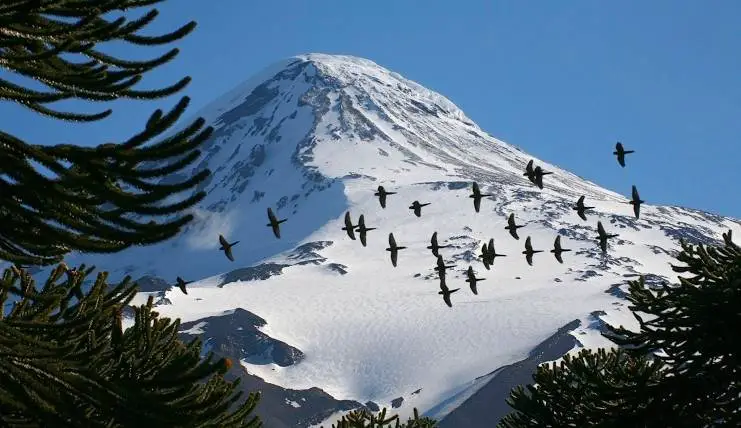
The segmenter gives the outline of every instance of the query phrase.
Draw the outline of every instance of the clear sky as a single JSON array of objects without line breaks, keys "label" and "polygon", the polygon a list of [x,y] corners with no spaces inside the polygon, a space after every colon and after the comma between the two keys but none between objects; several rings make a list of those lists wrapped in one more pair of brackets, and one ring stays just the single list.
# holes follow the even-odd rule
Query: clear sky
[{"label": "clear sky", "polygon": [[[171,0],[160,6],[161,16],[153,28],[169,30],[194,18],[200,25],[190,37],[180,43],[182,55],[144,82],[155,86],[190,74],[194,80],[184,93],[193,98],[189,114],[275,61],[300,53],[317,52],[353,55],[368,58],[449,98],[489,134],[628,197],[631,185],[636,184],[647,203],[680,205],[741,218],[741,44],[741,0],[624,0],[617,2],[586,0],[460,0],[330,0],[215,1]],[[57,123],[0,103],[2,127],[35,143],[95,144],[124,138],[139,130],[153,109],[174,105],[175,98],[147,103],[116,102],[114,117],[97,124],[75,125]],[[617,139],[637,153],[628,158],[628,168],[619,168],[611,153]],[[141,59],[165,50],[156,48],[140,51],[115,45],[110,51]]]}]

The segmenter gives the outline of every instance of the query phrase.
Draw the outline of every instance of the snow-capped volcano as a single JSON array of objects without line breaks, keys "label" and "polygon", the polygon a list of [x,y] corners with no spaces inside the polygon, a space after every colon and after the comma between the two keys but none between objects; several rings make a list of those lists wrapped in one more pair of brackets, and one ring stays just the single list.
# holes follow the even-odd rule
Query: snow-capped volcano
[{"label": "snow-capped volcano", "polygon": [[[603,321],[633,325],[619,288],[627,278],[646,272],[674,280],[669,264],[679,237],[712,244],[729,228],[741,236],[740,222],[694,210],[650,205],[650,194],[637,221],[626,198],[539,159],[533,162],[554,174],[545,176],[543,191],[532,185],[522,173],[532,156],[485,133],[449,100],[368,60],[346,56],[311,54],[284,60],[226,94],[197,114],[216,128],[194,170],[209,167],[213,174],[203,186],[208,195],[196,210],[197,218],[180,236],[157,246],[134,248],[113,256],[72,255],[67,262],[92,264],[111,272],[112,280],[124,276],[161,278],[172,284],[177,275],[192,281],[185,296],[176,286],[160,294],[159,313],[192,322],[190,333],[214,336],[204,318],[245,311],[255,315],[225,324],[236,331],[250,330],[262,345],[239,352],[246,370],[272,384],[291,389],[321,388],[335,398],[390,405],[391,401],[403,415],[414,407],[440,418],[471,394],[444,404],[473,385],[473,380],[523,358],[540,342],[574,319],[586,320],[574,336],[592,338],[590,313],[604,310]],[[445,262],[456,265],[447,275],[449,288],[461,288],[452,295],[452,309],[440,297],[434,257],[427,248],[432,233],[437,231]],[[349,238],[342,229],[344,212],[351,211],[354,224],[362,213],[369,228],[367,248]],[[477,256],[488,238],[494,238],[497,252],[505,255],[487,271]],[[619,234],[603,257],[595,240],[598,219],[610,233]],[[267,206],[288,222],[281,224],[281,239],[276,239],[267,225]],[[402,247],[397,268],[392,267],[386,249],[390,231]],[[571,208],[582,194],[595,209],[582,221]],[[472,181],[478,182],[486,196],[477,214],[469,197]],[[238,243],[233,249],[235,262],[228,261],[219,249],[218,234]],[[549,252],[557,234],[568,251],[560,265]],[[482,279],[474,296],[464,279],[469,264]],[[521,253],[528,235],[538,253],[530,267]],[[513,239],[504,228],[508,214],[516,215],[520,240]],[[373,193],[379,184],[393,192],[383,210]],[[408,207],[415,200],[428,204],[418,219]],[[298,401],[281,412],[302,407]],[[602,150],[610,150],[614,142],[606,141]]]}]

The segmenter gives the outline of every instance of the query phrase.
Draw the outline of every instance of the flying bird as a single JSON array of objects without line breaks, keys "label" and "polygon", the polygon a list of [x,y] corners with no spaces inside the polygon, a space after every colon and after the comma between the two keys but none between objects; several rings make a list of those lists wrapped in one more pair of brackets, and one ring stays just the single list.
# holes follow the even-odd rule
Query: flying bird
[{"label": "flying bird", "polygon": [[487,242],[482,245],[481,254],[478,256],[481,257],[484,265],[487,270],[490,270],[490,266],[489,261],[490,260],[489,251],[487,246]]},{"label": "flying bird", "polygon": [[609,238],[613,238],[618,236],[618,234],[607,234],[601,222],[598,220],[598,235],[597,240],[598,238],[600,247],[603,253],[607,253],[607,241]]},{"label": "flying bird", "polygon": [[459,288],[454,289],[450,290],[445,284],[441,282],[440,286],[441,290],[437,293],[443,296],[443,299],[447,306],[451,307],[452,309],[452,303],[450,299],[450,295],[455,292],[459,290]]},{"label": "flying bird", "polygon": [[449,245],[442,245],[442,246],[438,244],[437,236],[437,232],[432,233],[431,241],[431,245],[427,246],[426,248],[431,250],[432,253],[436,258],[439,254],[439,249],[443,248],[447,248],[451,246]]},{"label": "flying bird", "polygon": [[190,283],[192,283],[192,281],[186,281],[182,279],[182,278],[178,276],[176,279],[176,283],[177,285],[183,293],[187,295],[186,285]]},{"label": "flying bird", "polygon": [[562,264],[563,262],[562,255],[560,255],[564,252],[568,252],[571,251],[570,249],[562,248],[560,239],[561,237],[560,235],[555,238],[554,245],[554,249],[549,252],[553,253],[557,261]]},{"label": "flying bird", "polygon": [[360,240],[362,245],[365,247],[367,243],[366,240],[367,232],[371,230],[375,230],[377,228],[370,228],[366,227],[363,214],[361,214],[359,218],[358,224],[356,227],[356,229],[359,233]]},{"label": "flying bird", "polygon": [[392,195],[398,193],[396,192],[390,192],[386,191],[384,187],[380,184],[377,189],[377,192],[373,195],[378,197],[381,207],[385,209],[386,205],[386,200],[388,195]]},{"label": "flying bird", "polygon": [[440,277],[444,277],[445,275],[446,270],[450,268],[455,267],[455,265],[446,265],[441,255],[438,255],[437,258],[436,267],[433,269],[439,272],[438,273]]},{"label": "flying bird", "polygon": [[633,209],[634,213],[636,219],[638,219],[640,214],[640,205],[646,201],[641,200],[639,194],[635,185],[633,185],[632,188],[632,200],[628,202],[633,205]]},{"label": "flying bird", "polygon": [[623,146],[620,142],[617,142],[615,148],[616,150],[612,153],[617,156],[617,160],[621,167],[625,167],[625,155],[627,154],[634,153],[634,150],[625,150]]},{"label": "flying bird", "polygon": [[421,208],[425,206],[430,205],[430,203],[425,203],[423,204],[416,200],[415,200],[409,208],[410,209],[412,209],[417,217],[421,217]]},{"label": "flying bird", "polygon": [[288,220],[286,219],[279,220],[275,215],[270,207],[268,207],[267,210],[268,217],[270,222],[265,226],[271,227],[276,238],[280,238],[280,224]]},{"label": "flying bird", "polygon": [[537,166],[533,171],[534,179],[534,183],[539,189],[543,189],[543,176],[546,175],[553,174],[553,172],[547,172],[543,170],[540,166]]},{"label": "flying bird", "polygon": [[355,233],[354,235],[354,230],[356,226],[352,225],[351,216],[349,211],[347,211],[344,218],[344,223],[346,225],[342,228],[352,240],[356,240]]},{"label": "flying bird", "polygon": [[220,233],[219,238],[220,246],[219,250],[223,250],[225,254],[228,259],[233,262],[234,258],[232,252],[232,247],[241,241],[236,241],[232,243],[228,243],[228,242]]},{"label": "flying bird", "polygon": [[514,215],[514,213],[511,213],[508,219],[508,224],[509,225],[504,228],[509,231],[510,235],[516,239],[517,240],[519,240],[519,237],[517,233],[517,229],[525,226],[521,225],[516,225]]},{"label": "flying bird", "polygon": [[587,219],[585,214],[587,210],[590,210],[595,208],[596,207],[586,206],[584,205],[585,196],[581,196],[578,200],[575,207],[571,208],[576,211],[578,215],[582,220],[586,221]]},{"label": "flying bird", "polygon": [[537,253],[543,252],[543,250],[534,250],[531,243],[531,238],[529,235],[526,239],[525,245],[525,249],[526,250],[521,253],[526,255],[526,260],[529,265],[532,266],[533,259],[533,255]]},{"label": "flying bird", "polygon": [[522,175],[527,177],[529,181],[530,181],[535,184],[535,176],[533,166],[534,160],[531,159],[526,166],[525,173]]},{"label": "flying bird", "polygon": [[491,194],[482,194],[478,185],[476,182],[473,182],[472,187],[472,194],[468,198],[473,198],[475,212],[479,213],[482,198],[492,196]]},{"label": "flying bird", "polygon": [[507,255],[502,254],[497,254],[495,250],[494,241],[492,237],[489,241],[487,248],[487,252],[489,257],[489,264],[493,266],[496,257],[503,257]]},{"label": "flying bird", "polygon": [[385,250],[390,252],[391,261],[393,266],[396,267],[397,265],[398,254],[398,250],[408,248],[403,246],[398,246],[393,235],[393,233],[389,233],[389,238],[388,236],[389,243],[389,247]]},{"label": "flying bird", "polygon": [[467,277],[466,282],[468,282],[471,289],[474,295],[477,295],[477,282],[485,280],[485,278],[476,278],[475,275],[472,265],[471,267],[470,265],[467,271]]}]

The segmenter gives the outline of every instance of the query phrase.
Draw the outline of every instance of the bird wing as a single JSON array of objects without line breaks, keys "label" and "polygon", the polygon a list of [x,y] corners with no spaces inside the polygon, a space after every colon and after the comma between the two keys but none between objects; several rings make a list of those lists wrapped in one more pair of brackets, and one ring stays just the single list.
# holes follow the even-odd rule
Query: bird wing
[{"label": "bird wing", "polygon": [[361,230],[360,235],[359,233],[360,237],[361,244],[365,247],[367,243],[366,240],[366,232],[365,230]]},{"label": "bird wing", "polygon": [[480,211],[481,199],[479,198],[474,198],[474,205],[475,211],[478,213]]},{"label": "bird wing", "polygon": [[531,238],[529,235],[526,239],[525,243],[525,247],[528,252],[531,252],[533,249],[531,243]]},{"label": "bird wing", "polygon": [[635,202],[633,209],[634,207],[634,212],[636,219],[638,219],[640,214],[640,204],[636,203]]},{"label": "bird wing", "polygon": [[555,252],[554,255],[557,261],[562,264],[563,262],[562,256],[560,252]]},{"label": "bird wing", "polygon": [[577,207],[581,209],[583,209],[584,205],[585,196],[582,196],[578,199],[577,203]]},{"label": "bird wing", "polygon": [[386,195],[385,193],[381,193],[379,196],[379,201],[382,208],[385,208],[386,206]]},{"label": "bird wing", "polygon": [[365,214],[361,214],[359,218],[359,221],[356,227],[363,227],[365,226],[364,215]]},{"label": "bird wing", "polygon": [[532,266],[533,257],[533,253],[527,253],[526,256],[526,260],[529,265]]},{"label": "bird wing", "polygon": [[270,207],[267,208],[267,213],[270,221],[271,223],[276,222],[277,222],[277,219],[275,215]]},{"label": "bird wing", "polygon": [[602,236],[606,235],[606,232],[601,222],[599,220],[598,222],[598,232],[600,236]]},{"label": "bird wing", "polygon": [[515,222],[514,215],[512,212],[508,218],[508,225],[509,227],[514,229],[515,227]]},{"label": "bird wing", "polygon": [[234,257],[233,256],[231,247],[225,247],[225,249],[224,251],[226,256],[230,261],[234,261]]},{"label": "bird wing", "polygon": [[619,142],[617,142],[615,147],[617,152],[619,153],[624,151],[622,144]]},{"label": "bird wing", "polygon": [[635,201],[639,201],[640,199],[639,194],[635,185],[633,185],[632,188],[632,199]]},{"label": "bird wing", "polygon": [[219,240],[220,244],[224,247],[227,247],[229,245],[227,240],[220,234],[219,236]]},{"label": "bird wing", "polygon": [[480,193],[480,189],[477,183],[478,182],[473,182],[473,186],[472,184],[473,190],[472,188],[473,195],[478,196]]},{"label": "bird wing", "polygon": [[397,246],[394,238],[393,233],[389,233],[389,237],[388,239],[389,243],[389,247],[393,250]]},{"label": "bird wing", "polygon": [[445,264],[443,259],[441,255],[438,255],[437,258],[437,266],[439,271],[444,271],[445,269]]},{"label": "bird wing", "polygon": [[391,255],[391,261],[393,266],[396,267],[397,265],[398,255],[398,251],[393,249],[392,248]]},{"label": "bird wing", "polygon": [[448,292],[449,293],[444,293],[443,296],[444,302],[445,302],[447,306],[452,307],[452,303],[450,299],[450,293]]},{"label": "bird wing", "polygon": [[276,237],[276,238],[280,238],[280,228],[279,224],[276,223],[272,228],[273,230],[273,232]]},{"label": "bird wing", "polygon": [[531,159],[526,166],[526,173],[531,173],[533,170],[533,164],[534,160]]},{"label": "bird wing", "polygon": [[554,243],[554,248],[557,252],[561,251],[560,235],[556,237]]},{"label": "bird wing", "polygon": [[602,251],[605,252],[607,251],[607,239],[605,238],[601,238],[600,241],[600,246]]},{"label": "bird wing", "polygon": [[475,282],[475,274],[472,266],[469,266],[467,273],[468,279],[473,282]]},{"label": "bird wing", "polygon": [[583,210],[581,210],[577,212],[578,216],[583,220],[586,221],[587,219]]},{"label": "bird wing", "polygon": [[437,239],[437,232],[435,232],[432,234],[431,241],[431,245],[433,248],[433,249],[438,246]]},{"label": "bird wing", "polygon": [[623,167],[625,167],[625,159],[624,154],[620,153],[622,154],[618,154],[618,158],[617,159],[619,164]]}]

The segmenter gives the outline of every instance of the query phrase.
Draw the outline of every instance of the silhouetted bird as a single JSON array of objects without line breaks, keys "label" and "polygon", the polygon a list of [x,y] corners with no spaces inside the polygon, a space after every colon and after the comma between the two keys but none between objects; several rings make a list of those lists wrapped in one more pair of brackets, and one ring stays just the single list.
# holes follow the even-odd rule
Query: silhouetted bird
[{"label": "silhouetted bird", "polygon": [[607,253],[607,241],[609,238],[613,238],[618,236],[618,234],[607,234],[601,222],[598,220],[598,234],[599,234],[597,238],[599,241],[600,248],[602,249],[603,253]]},{"label": "silhouetted bird", "polygon": [[354,235],[354,230],[356,226],[352,225],[351,216],[349,211],[347,211],[344,218],[344,223],[346,225],[342,228],[352,240],[356,240],[355,233]]},{"label": "silhouetted bird", "polygon": [[446,270],[450,268],[455,267],[455,265],[446,265],[441,255],[438,255],[437,258],[436,266],[434,269],[439,272],[438,273],[440,277],[444,277],[445,275]]},{"label": "silhouetted bird", "polygon": [[430,249],[433,255],[436,257],[439,255],[439,249],[443,248],[447,248],[451,246],[449,245],[442,245],[442,246],[438,244],[437,236],[437,232],[432,233],[431,241],[431,245],[427,246],[427,249]]},{"label": "silhouetted bird", "polygon": [[539,189],[543,189],[543,176],[546,175],[553,174],[553,172],[547,172],[543,170],[540,166],[536,166],[533,172],[534,176],[534,182]]},{"label": "silhouetted bird", "polygon": [[509,216],[508,220],[508,224],[509,225],[504,228],[509,231],[510,235],[519,241],[519,237],[516,229],[524,227],[523,225],[516,225],[514,215],[513,213]]},{"label": "silhouetted bird", "polygon": [[385,250],[390,252],[391,260],[393,266],[396,267],[397,265],[398,254],[398,250],[404,249],[408,247],[406,247],[397,245],[393,235],[393,233],[389,233],[389,238],[388,236],[389,243],[389,247]]},{"label": "silhouetted bird", "polygon": [[522,175],[527,177],[529,181],[530,181],[535,184],[535,176],[533,166],[534,160],[531,159],[526,166],[525,173]]},{"label": "silhouetted bird", "polygon": [[356,225],[356,229],[359,233],[360,240],[362,245],[365,247],[367,243],[366,240],[367,232],[371,230],[375,230],[377,228],[370,228],[366,227],[363,214],[361,214],[359,218],[359,221],[357,227]]},{"label": "silhouetted bird", "polygon": [[438,292],[438,294],[442,295],[443,299],[447,306],[451,307],[452,309],[452,303],[450,299],[450,295],[455,292],[459,290],[459,288],[458,288],[451,290],[443,283],[440,284],[441,291]]},{"label": "silhouetted bird", "polygon": [[629,203],[633,205],[634,214],[636,219],[638,219],[640,214],[640,205],[645,202],[644,201],[640,199],[639,192],[638,194],[637,188],[634,184],[632,187],[632,199]]},{"label": "silhouetted bird", "polygon": [[478,256],[482,258],[482,261],[484,265],[487,270],[490,270],[490,266],[489,262],[490,258],[487,243],[482,244],[481,254]]},{"label": "silhouetted bird", "polygon": [[288,220],[286,219],[279,220],[275,215],[270,207],[268,207],[267,210],[268,217],[270,222],[265,226],[271,227],[276,238],[280,238],[280,224]]},{"label": "silhouetted bird", "polygon": [[187,295],[186,285],[192,282],[193,281],[186,281],[182,279],[182,278],[178,276],[176,279],[177,286],[178,286],[183,293]]},{"label": "silhouetted bird", "polygon": [[468,197],[473,199],[475,212],[479,213],[482,198],[492,196],[491,194],[482,194],[478,185],[476,182],[473,182],[472,189],[472,194]]},{"label": "silhouetted bird", "polygon": [[549,252],[553,253],[556,259],[559,263],[563,263],[562,255],[560,255],[564,252],[568,252],[572,250],[566,249],[561,247],[560,236],[555,237],[554,245],[554,249]]},{"label": "silhouetted bird", "polygon": [[496,253],[494,244],[494,240],[492,237],[489,241],[487,248],[487,253],[489,257],[489,264],[493,266],[496,257],[503,257],[507,255]]},{"label": "silhouetted bird", "polygon": [[526,255],[526,260],[529,265],[532,266],[533,259],[533,255],[537,253],[543,252],[543,250],[534,250],[531,243],[531,239],[529,235],[526,239],[525,245],[525,249],[526,250],[521,253]]},{"label": "silhouetted bird", "polygon": [[220,246],[219,250],[223,250],[225,254],[228,259],[233,262],[234,258],[232,252],[232,247],[241,241],[236,241],[232,243],[228,243],[228,242],[220,233],[219,238]]},{"label": "silhouetted bird", "polygon": [[475,275],[472,265],[471,267],[470,265],[467,271],[467,277],[466,282],[468,282],[471,289],[474,295],[477,295],[477,282],[485,280],[485,278],[476,278]]},{"label": "silhouetted bird", "polygon": [[575,207],[571,208],[577,211],[578,216],[582,219],[586,221],[587,219],[585,215],[585,211],[593,209],[596,207],[585,206],[584,202],[585,198],[585,196],[581,196],[578,200]]},{"label": "silhouetted bird", "polygon": [[421,208],[425,206],[430,205],[430,203],[423,203],[423,204],[416,200],[415,200],[409,208],[410,209],[412,209],[417,217],[421,217]]},{"label": "silhouetted bird", "polygon": [[390,192],[386,191],[384,187],[380,185],[379,185],[377,189],[377,192],[373,195],[378,197],[381,207],[385,209],[387,196],[390,195],[396,194],[396,192]]},{"label": "silhouetted bird", "polygon": [[620,142],[617,142],[615,148],[617,149],[612,153],[617,156],[617,160],[621,167],[625,167],[625,155],[627,154],[634,153],[634,150],[625,150],[623,146]]}]

